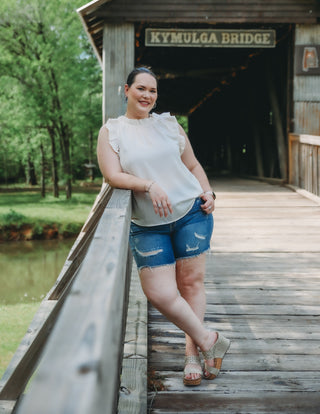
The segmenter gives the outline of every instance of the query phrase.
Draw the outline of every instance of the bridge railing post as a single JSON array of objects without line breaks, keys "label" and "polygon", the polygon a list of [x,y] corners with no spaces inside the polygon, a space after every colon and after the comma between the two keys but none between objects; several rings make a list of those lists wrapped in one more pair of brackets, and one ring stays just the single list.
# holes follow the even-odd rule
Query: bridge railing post
[{"label": "bridge railing post", "polygon": [[320,197],[320,136],[303,135],[295,134],[289,134],[289,184],[299,187]]}]

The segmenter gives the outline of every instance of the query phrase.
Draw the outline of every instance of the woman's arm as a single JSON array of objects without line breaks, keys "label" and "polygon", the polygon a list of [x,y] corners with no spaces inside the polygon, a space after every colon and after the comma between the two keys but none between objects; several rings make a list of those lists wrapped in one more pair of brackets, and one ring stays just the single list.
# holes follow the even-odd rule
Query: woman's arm
[{"label": "woman's arm", "polygon": [[99,166],[102,173],[107,183],[112,187],[128,189],[136,191],[147,191],[151,181],[139,178],[129,174],[123,172],[120,164],[119,157],[112,148],[109,142],[109,133],[107,128],[104,125],[100,130],[98,138],[97,150],[97,154]]},{"label": "woman's arm", "polygon": [[207,192],[212,192],[211,187],[209,181],[205,172],[201,165],[195,156],[189,139],[181,126],[179,124],[179,129],[181,134],[185,137],[186,142],[184,151],[181,157],[183,162],[194,176],[196,177],[200,184],[203,190],[201,197],[205,202],[202,206],[204,210],[208,209],[209,205],[213,206],[212,210],[214,210],[215,205],[213,196],[210,194],[204,194]]},{"label": "woman's arm", "polygon": [[172,209],[171,204],[166,194],[158,185],[158,184],[150,180],[142,178],[123,172],[118,155],[112,148],[109,142],[109,131],[104,125],[100,130],[98,138],[97,153],[99,167],[107,183],[113,187],[143,192],[148,192],[152,201],[155,213],[160,215],[160,217],[168,215],[168,211],[172,213]]}]

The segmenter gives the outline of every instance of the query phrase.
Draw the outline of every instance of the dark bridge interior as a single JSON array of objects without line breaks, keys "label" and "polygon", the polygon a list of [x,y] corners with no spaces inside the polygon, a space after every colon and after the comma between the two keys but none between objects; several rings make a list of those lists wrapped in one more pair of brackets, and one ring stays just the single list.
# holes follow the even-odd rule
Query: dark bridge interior
[{"label": "dark bridge interior", "polygon": [[[198,158],[205,167],[215,173],[231,173],[270,177],[283,177],[283,170],[279,156],[279,139],[284,139],[290,126],[291,109],[290,82],[292,78],[292,25],[247,26],[232,25],[232,29],[276,29],[276,48],[270,48],[158,47],[146,47],[144,40],[145,26],[136,27],[136,64],[151,66],[159,78],[159,97],[156,111],[167,111],[179,115],[189,116],[189,135]],[[214,28],[229,28],[217,24]]]}]

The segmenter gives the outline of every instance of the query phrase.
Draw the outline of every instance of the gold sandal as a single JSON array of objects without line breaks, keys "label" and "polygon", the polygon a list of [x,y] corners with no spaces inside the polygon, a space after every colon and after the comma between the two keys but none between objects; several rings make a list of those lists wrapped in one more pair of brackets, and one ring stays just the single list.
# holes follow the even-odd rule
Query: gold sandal
[{"label": "gold sandal", "polygon": [[210,374],[206,375],[204,374],[204,378],[208,380],[212,380],[218,376],[221,368],[223,358],[225,354],[228,350],[230,346],[230,340],[224,337],[217,332],[218,337],[217,340],[211,348],[207,351],[202,352],[205,359],[206,360],[214,359],[214,366],[208,366],[205,362],[204,369]]},{"label": "gold sandal", "polygon": [[[190,355],[192,356],[186,356],[185,358],[184,379],[183,378],[184,385],[189,386],[193,386],[200,385],[202,378],[202,370],[201,366],[200,357],[195,355]],[[193,379],[187,379],[186,376],[190,374],[199,374],[200,376],[199,378]],[[190,364],[197,365],[198,365],[198,367],[194,366],[190,366]]]}]

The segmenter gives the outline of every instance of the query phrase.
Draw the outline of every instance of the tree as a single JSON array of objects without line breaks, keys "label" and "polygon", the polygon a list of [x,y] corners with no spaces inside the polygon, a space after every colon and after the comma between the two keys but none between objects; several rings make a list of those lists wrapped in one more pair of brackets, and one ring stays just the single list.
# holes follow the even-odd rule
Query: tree
[{"label": "tree", "polygon": [[[80,160],[72,162],[72,155],[80,155],[77,147],[83,148],[93,129],[100,125],[100,103],[97,98],[101,93],[101,75],[95,58],[89,48],[83,49],[84,39],[83,30],[79,19],[75,11],[75,1],[65,0],[53,0],[49,2],[42,0],[29,0],[27,5],[20,0],[13,1],[3,0],[0,12],[0,55],[1,75],[17,86],[16,99],[21,98],[23,105],[23,118],[28,120],[30,136],[23,139],[31,141],[31,137],[38,149],[31,154],[38,160],[33,160],[24,153],[25,162],[41,165],[47,142],[43,138],[44,130],[49,138],[50,146],[50,158],[52,169],[52,179],[55,197],[59,195],[59,173],[65,185],[67,199],[71,197],[73,171],[74,167]],[[88,102],[90,102],[92,114],[88,113]],[[82,127],[78,126],[81,121]]]}]

